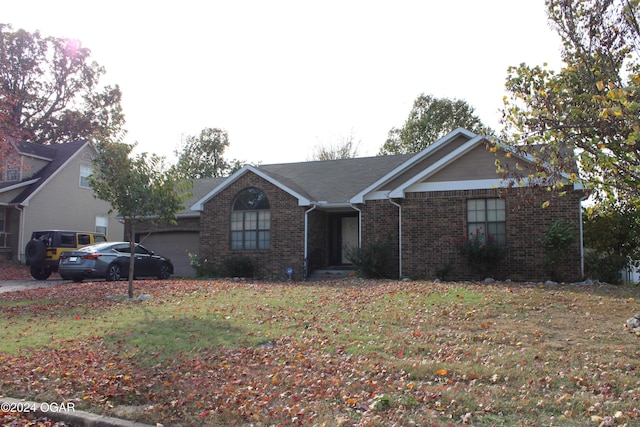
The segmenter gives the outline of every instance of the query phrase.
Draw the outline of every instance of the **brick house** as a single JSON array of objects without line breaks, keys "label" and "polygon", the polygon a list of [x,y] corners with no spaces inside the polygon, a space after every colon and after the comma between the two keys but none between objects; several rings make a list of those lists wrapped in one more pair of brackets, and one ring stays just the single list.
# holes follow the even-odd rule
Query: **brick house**
[{"label": "brick house", "polygon": [[508,188],[496,171],[496,155],[506,164],[531,167],[533,160],[506,156],[503,150],[489,150],[488,139],[459,128],[416,154],[254,166],[247,166],[220,182],[192,206],[190,210],[200,212],[200,257],[209,259],[215,269],[220,269],[224,260],[233,255],[245,255],[252,260],[257,277],[283,277],[288,269],[293,269],[293,279],[303,279],[306,263],[309,271],[349,264],[344,247],[363,247],[382,238],[391,244],[391,277],[433,278],[439,270],[448,269],[450,278],[457,280],[479,278],[457,251],[455,241],[478,231],[488,234],[506,247],[507,253],[494,275],[495,279],[530,280],[545,280],[541,240],[547,227],[561,218],[574,224],[578,239],[568,252],[560,273],[566,281],[582,278],[581,214],[582,186],[572,184],[566,196],[556,198],[547,209],[540,208],[550,194],[539,194],[527,186]]}]

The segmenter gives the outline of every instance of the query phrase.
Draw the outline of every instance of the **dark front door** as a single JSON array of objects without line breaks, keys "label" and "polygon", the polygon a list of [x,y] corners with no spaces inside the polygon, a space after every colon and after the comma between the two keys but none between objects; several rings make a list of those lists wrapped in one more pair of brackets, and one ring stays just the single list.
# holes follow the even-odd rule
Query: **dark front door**
[{"label": "dark front door", "polygon": [[358,218],[357,214],[335,214],[330,217],[329,223],[330,239],[330,248],[329,252],[331,265],[337,266],[351,263],[347,257],[347,252],[344,248],[357,248],[359,239],[358,226]]}]

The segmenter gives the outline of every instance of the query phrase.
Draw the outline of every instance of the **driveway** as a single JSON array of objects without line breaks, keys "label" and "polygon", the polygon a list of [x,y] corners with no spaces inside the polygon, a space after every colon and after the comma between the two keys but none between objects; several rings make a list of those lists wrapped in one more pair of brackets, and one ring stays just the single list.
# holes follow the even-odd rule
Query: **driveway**
[{"label": "driveway", "polygon": [[12,280],[0,280],[0,293],[5,292],[9,292],[41,288],[49,287],[69,282],[68,280],[64,280],[59,278],[52,278],[45,280],[37,280],[30,278],[32,279]]}]

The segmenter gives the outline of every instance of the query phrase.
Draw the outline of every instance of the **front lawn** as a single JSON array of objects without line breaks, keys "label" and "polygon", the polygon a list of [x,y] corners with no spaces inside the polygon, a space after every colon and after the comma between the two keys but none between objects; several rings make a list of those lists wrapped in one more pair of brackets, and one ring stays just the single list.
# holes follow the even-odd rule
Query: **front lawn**
[{"label": "front lawn", "polygon": [[166,426],[290,425],[365,426],[461,424],[535,426],[633,425],[640,422],[640,338],[624,330],[624,322],[638,311],[636,287],[594,286],[363,281],[354,280],[318,283],[286,283],[206,281],[135,281],[136,295],[149,294],[149,300],[129,302],[122,298],[127,282],[70,283],[46,289],[0,294],[0,388],[4,395],[44,402],[74,402],[76,408]]}]

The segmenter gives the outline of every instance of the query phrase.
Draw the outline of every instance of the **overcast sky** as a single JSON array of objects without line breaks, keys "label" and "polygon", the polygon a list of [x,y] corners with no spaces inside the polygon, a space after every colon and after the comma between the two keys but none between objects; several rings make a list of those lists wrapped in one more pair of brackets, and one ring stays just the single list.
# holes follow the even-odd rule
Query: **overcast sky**
[{"label": "overcast sky", "polygon": [[486,124],[498,129],[507,68],[522,63],[559,67],[559,37],[548,27],[543,0],[483,0],[304,1],[255,0],[142,2],[134,0],[101,2],[61,0],[3,1],[0,22],[12,24],[14,29],[39,30],[43,35],[78,39],[92,51],[92,58],[108,70],[101,83],[121,85],[128,142],[138,142],[139,151],[148,151],[171,158],[183,135],[196,135],[205,127],[220,127],[229,133],[230,147],[225,157],[263,164],[309,160],[316,145],[332,146],[350,136],[359,144],[359,156],[376,155],[391,128],[402,126],[416,98],[422,93],[467,101]]}]

